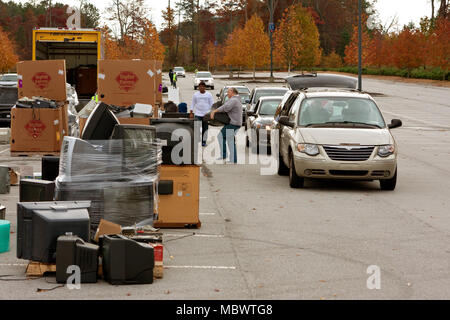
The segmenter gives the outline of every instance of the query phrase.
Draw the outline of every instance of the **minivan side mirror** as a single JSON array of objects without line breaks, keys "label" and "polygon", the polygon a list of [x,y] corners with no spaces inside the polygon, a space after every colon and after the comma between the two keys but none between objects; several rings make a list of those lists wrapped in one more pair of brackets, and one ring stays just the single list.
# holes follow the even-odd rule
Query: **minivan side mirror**
[{"label": "minivan side mirror", "polygon": [[246,102],[244,103],[249,104],[250,102],[250,100],[248,99],[244,101]]},{"label": "minivan side mirror", "polygon": [[217,92],[216,97],[220,97],[220,94],[218,93]]},{"label": "minivan side mirror", "polygon": [[391,124],[388,125],[388,128],[391,129],[397,128],[402,126],[402,121],[399,119],[392,119]]},{"label": "minivan side mirror", "polygon": [[289,117],[287,116],[281,116],[278,121],[280,124],[291,127],[294,127],[294,122],[293,124],[290,120],[289,122]]}]

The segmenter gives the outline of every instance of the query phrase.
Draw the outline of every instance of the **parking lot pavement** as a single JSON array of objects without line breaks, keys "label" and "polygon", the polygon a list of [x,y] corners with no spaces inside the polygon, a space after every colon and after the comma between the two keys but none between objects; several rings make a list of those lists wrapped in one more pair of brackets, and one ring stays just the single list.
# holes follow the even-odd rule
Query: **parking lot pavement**
[{"label": "parking lot pavement", "polygon": [[[202,166],[200,210],[201,229],[165,229],[164,278],[143,286],[112,286],[102,281],[97,284],[83,285],[81,290],[60,289],[37,293],[36,288],[54,288],[54,278],[1,283],[0,299],[40,298],[45,299],[450,299],[450,250],[448,246],[450,231],[450,156],[450,105],[450,90],[446,88],[373,79],[365,79],[364,89],[377,94],[375,97],[388,123],[393,117],[403,119],[404,127],[392,131],[399,145],[399,176],[396,191],[380,191],[378,182],[307,181],[305,189],[297,190],[289,188],[287,178],[276,175],[261,175],[260,165],[228,165],[206,164]],[[26,261],[15,259],[15,233],[11,237],[11,252],[0,255],[0,273],[23,277]],[[17,187],[13,187],[10,195],[0,195],[0,202],[7,204],[7,216],[15,229],[15,208],[18,195]],[[178,81],[181,100],[190,103],[193,93],[192,74]],[[0,146],[0,164],[30,163],[39,171],[40,162],[26,159],[9,158],[6,146]],[[369,290],[367,286],[369,266],[379,266],[382,288]],[[214,95],[225,84],[241,82],[237,80],[216,79]],[[210,138],[212,144],[219,128],[212,128]],[[237,157],[249,156],[244,149]],[[249,83],[250,88],[260,84]]]}]

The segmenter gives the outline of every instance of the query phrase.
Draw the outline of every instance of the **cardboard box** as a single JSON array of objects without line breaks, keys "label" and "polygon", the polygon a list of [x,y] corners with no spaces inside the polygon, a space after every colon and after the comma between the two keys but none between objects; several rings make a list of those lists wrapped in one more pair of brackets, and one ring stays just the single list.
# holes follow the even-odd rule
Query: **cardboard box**
[{"label": "cardboard box", "polygon": [[162,71],[163,65],[162,61],[154,61],[155,65],[156,75],[156,83],[155,87],[156,95],[156,103],[158,103],[161,105],[163,101],[162,88],[163,84],[162,83]]},{"label": "cardboard box", "polygon": [[37,108],[29,109],[12,107],[11,111],[11,152],[60,152],[62,141],[68,130],[67,117],[67,104],[56,109],[44,108]]},{"label": "cardboard box", "polygon": [[34,97],[42,97],[53,100],[65,102],[67,98],[66,93],[66,71],[65,60],[41,60],[37,61],[24,61],[17,63],[18,83],[18,93],[19,99],[25,97],[31,98]]},{"label": "cardboard box", "polygon": [[138,103],[149,104],[154,106],[156,101],[155,92],[156,73],[154,60],[99,60],[98,87],[98,93],[101,101],[108,104],[113,105],[126,107]]},{"label": "cardboard box", "polygon": [[19,185],[20,178],[20,174],[13,169],[14,168],[9,168],[10,181],[10,185],[15,186]]},{"label": "cardboard box", "polygon": [[94,238],[94,242],[98,242],[100,236],[105,235],[110,235],[121,234],[122,230],[121,226],[119,225],[103,219],[101,219],[95,235]]}]

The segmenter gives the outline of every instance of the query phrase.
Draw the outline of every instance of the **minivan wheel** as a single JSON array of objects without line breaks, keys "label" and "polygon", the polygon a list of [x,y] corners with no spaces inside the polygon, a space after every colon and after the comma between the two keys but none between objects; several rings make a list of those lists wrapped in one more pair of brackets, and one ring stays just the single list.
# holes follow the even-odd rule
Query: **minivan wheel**
[{"label": "minivan wheel", "polygon": [[380,186],[381,190],[385,190],[390,191],[394,190],[396,188],[397,176],[397,172],[398,170],[397,167],[394,175],[391,179],[379,180],[380,182]]},{"label": "minivan wheel", "polygon": [[289,173],[289,169],[284,163],[282,156],[279,153],[278,171],[278,175],[283,176],[287,176]]},{"label": "minivan wheel", "polygon": [[304,178],[299,177],[296,173],[295,168],[294,159],[292,154],[291,152],[290,159],[289,178],[289,184],[291,188],[303,188],[304,184]]}]

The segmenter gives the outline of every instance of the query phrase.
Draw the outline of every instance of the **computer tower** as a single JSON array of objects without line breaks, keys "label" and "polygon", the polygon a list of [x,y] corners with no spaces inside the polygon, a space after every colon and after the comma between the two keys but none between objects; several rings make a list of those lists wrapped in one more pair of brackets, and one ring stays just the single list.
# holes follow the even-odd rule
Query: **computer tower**
[{"label": "computer tower", "polygon": [[149,284],[153,283],[154,255],[154,250],[151,245],[143,243],[139,243],[122,235],[105,235],[100,238],[102,250],[102,263],[103,273],[105,280],[114,285],[129,284]]},{"label": "computer tower", "polygon": [[59,283],[66,283],[68,278],[71,274],[67,273],[68,267],[74,265],[80,267],[81,276],[80,283],[96,283],[97,281],[98,268],[99,246],[93,244],[87,243],[82,239],[75,235],[63,235],[58,237],[57,241],[56,256],[56,281]]},{"label": "computer tower", "polygon": [[26,202],[17,204],[17,258],[46,263],[54,263],[56,260],[56,250],[57,238],[69,232],[77,235],[85,241],[89,241],[89,230],[90,226],[89,213],[91,204],[90,201],[82,201],[78,202]]},{"label": "computer tower", "polygon": [[184,227],[187,225],[194,225],[200,228],[201,224],[199,217],[199,199],[200,189],[199,185],[200,175],[200,166],[178,166],[162,165],[160,172],[160,179],[158,187],[159,201],[158,206],[157,219],[153,224],[155,228],[172,227]]},{"label": "computer tower", "polygon": [[30,179],[21,179],[19,186],[19,196],[20,202],[34,202],[53,201],[55,192],[55,182],[53,181],[38,180]]},{"label": "computer tower", "polygon": [[42,161],[41,171],[43,180],[52,181],[56,180],[59,174],[59,172],[60,158],[56,156],[43,156]]}]

